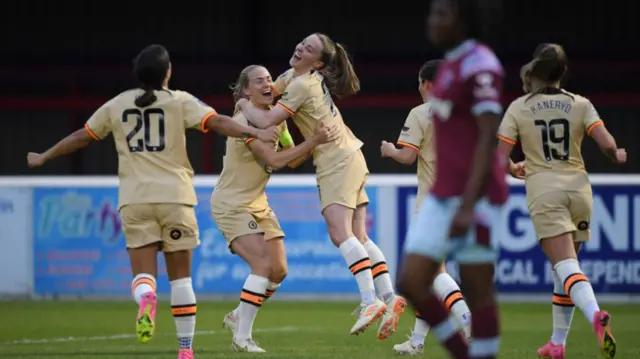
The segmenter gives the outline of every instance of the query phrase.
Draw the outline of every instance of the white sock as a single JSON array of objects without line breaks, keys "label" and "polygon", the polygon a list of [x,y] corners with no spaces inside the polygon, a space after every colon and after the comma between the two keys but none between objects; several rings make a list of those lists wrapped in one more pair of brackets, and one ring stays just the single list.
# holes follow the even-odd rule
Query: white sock
[{"label": "white sock", "polygon": [[452,277],[447,273],[441,273],[434,279],[433,286],[433,291],[444,303],[447,310],[452,313],[462,326],[466,336],[470,338],[471,332],[471,314],[458,285]]},{"label": "white sock", "polygon": [[552,344],[557,345],[566,345],[566,343],[572,320],[575,307],[570,297],[565,294],[563,283],[555,272],[553,272],[554,284],[554,288],[552,301],[553,333],[551,339]]},{"label": "white sock", "polygon": [[356,237],[351,237],[339,246],[340,251],[348,266],[353,275],[354,275],[359,288],[363,304],[374,304],[376,299],[375,290],[371,269],[371,263],[366,250]]},{"label": "white sock", "polygon": [[[269,283],[265,292],[265,296],[264,301],[265,301],[271,297],[279,287],[282,284],[269,281]],[[243,302],[240,302],[238,306],[233,310],[233,314],[234,316],[238,316],[240,304]]]},{"label": "white sock", "polygon": [[587,278],[581,270],[577,259],[567,259],[557,263],[554,267],[555,272],[563,283],[565,293],[569,295],[574,304],[581,310],[591,324],[593,324],[595,313],[600,310],[592,287]]},{"label": "white sock", "polygon": [[384,255],[378,246],[369,238],[363,245],[369,257],[372,264],[371,270],[375,286],[378,292],[378,294],[386,303],[394,297],[395,293]]},{"label": "white sock", "polygon": [[422,319],[419,313],[416,313],[414,328],[411,338],[411,342],[413,346],[423,345],[429,330],[429,326],[426,321]]},{"label": "white sock", "polygon": [[156,280],[154,276],[150,274],[144,273],[136,275],[132,281],[132,294],[133,298],[137,304],[140,304],[141,299],[144,294],[151,292],[156,293]]},{"label": "white sock", "polygon": [[246,280],[242,289],[240,300],[241,302],[238,308],[239,317],[236,338],[239,341],[251,338],[253,325],[259,308],[262,306],[265,298],[265,294],[269,282],[268,278],[252,274],[250,274]]},{"label": "white sock", "polygon": [[172,313],[174,317],[180,349],[191,349],[195,331],[196,319],[196,299],[192,284],[192,278],[182,278],[170,282],[171,288],[171,303]]},{"label": "white sock", "polygon": [[268,299],[272,297],[275,293],[278,288],[280,287],[281,283],[277,283],[269,281],[267,288],[265,292],[266,299]]}]

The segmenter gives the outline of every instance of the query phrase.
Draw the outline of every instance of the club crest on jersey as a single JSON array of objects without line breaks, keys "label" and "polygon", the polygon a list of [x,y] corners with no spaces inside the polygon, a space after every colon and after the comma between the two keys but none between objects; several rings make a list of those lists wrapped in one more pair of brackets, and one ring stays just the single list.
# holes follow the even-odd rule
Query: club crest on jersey
[{"label": "club crest on jersey", "polygon": [[434,114],[436,114],[437,118],[442,121],[447,121],[450,117],[452,113],[453,105],[452,101],[444,100],[439,99],[431,96],[430,100],[431,108]]},{"label": "club crest on jersey", "polygon": [[181,238],[182,236],[182,232],[178,229],[172,229],[169,234],[170,236],[173,240],[177,240]]},{"label": "club crest on jersey", "polygon": [[488,98],[492,99],[499,97],[498,91],[494,85],[494,76],[489,73],[481,73],[476,75],[475,79],[478,86],[475,87],[473,91],[475,97],[479,99]]},{"label": "club crest on jersey", "polygon": [[248,227],[251,229],[257,229],[257,227],[258,227],[256,222],[255,221],[251,221],[248,223]]}]

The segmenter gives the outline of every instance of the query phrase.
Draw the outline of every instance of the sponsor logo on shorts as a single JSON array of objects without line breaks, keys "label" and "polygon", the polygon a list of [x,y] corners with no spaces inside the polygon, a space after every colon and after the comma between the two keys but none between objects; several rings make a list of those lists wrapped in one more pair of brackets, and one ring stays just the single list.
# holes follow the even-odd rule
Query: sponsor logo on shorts
[{"label": "sponsor logo on shorts", "polygon": [[173,240],[177,240],[181,238],[182,236],[182,232],[178,229],[172,229],[170,232],[170,236]]},{"label": "sponsor logo on shorts", "polygon": [[255,221],[251,221],[248,223],[248,227],[251,229],[257,229],[257,227],[258,227],[256,222]]},{"label": "sponsor logo on shorts", "polygon": [[580,221],[578,225],[578,229],[582,231],[589,229],[589,222],[585,221]]}]

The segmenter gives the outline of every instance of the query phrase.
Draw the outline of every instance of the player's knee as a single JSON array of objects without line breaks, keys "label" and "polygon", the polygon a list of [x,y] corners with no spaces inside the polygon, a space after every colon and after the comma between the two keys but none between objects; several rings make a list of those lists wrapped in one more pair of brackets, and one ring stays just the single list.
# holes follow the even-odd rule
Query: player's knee
[{"label": "player's knee", "polygon": [[417,287],[416,283],[412,283],[412,281],[410,277],[406,275],[401,274],[396,281],[396,285],[398,294],[410,300],[415,296],[415,288]]},{"label": "player's knee", "polygon": [[288,270],[286,266],[277,266],[279,265],[275,266],[271,269],[270,281],[275,283],[279,283],[283,282],[286,277],[288,273]]},{"label": "player's knee", "polygon": [[252,273],[258,275],[265,277],[270,277],[272,273],[272,269],[273,267],[267,255],[265,257],[253,259],[249,264]]}]

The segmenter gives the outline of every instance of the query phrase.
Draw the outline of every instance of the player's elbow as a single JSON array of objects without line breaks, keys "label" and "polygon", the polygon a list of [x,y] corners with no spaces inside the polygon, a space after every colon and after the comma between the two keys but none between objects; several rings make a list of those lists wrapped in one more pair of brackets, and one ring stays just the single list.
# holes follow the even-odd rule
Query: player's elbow
[{"label": "player's elbow", "polygon": [[265,159],[268,165],[275,170],[278,170],[288,165],[286,158],[284,158],[276,153],[274,153],[274,154]]},{"label": "player's elbow", "polygon": [[83,129],[79,129],[70,135],[70,138],[77,144],[82,147],[87,146],[93,139],[89,134],[87,130]]}]

